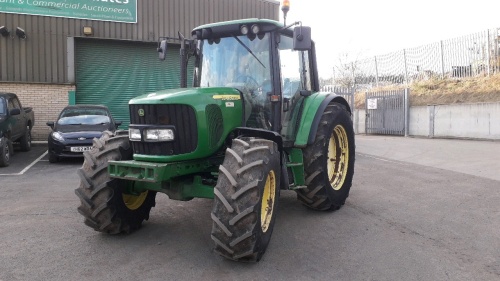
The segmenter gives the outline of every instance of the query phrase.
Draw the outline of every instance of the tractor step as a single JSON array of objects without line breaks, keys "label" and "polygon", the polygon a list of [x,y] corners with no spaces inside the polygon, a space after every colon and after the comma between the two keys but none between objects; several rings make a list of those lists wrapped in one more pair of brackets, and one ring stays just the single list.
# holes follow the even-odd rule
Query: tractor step
[{"label": "tractor step", "polygon": [[290,186],[289,189],[292,190],[306,189],[308,187],[306,186]]}]

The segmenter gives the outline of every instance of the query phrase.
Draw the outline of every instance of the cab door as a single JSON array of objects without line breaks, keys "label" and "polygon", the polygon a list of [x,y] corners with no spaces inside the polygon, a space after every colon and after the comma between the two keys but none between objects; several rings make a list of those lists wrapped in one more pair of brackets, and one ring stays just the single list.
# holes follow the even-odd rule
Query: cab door
[{"label": "cab door", "polygon": [[301,108],[305,98],[304,93],[311,93],[313,89],[312,84],[310,55],[309,51],[301,51],[293,50],[293,37],[282,34],[278,45],[281,79],[281,87],[283,103],[282,126],[281,134],[285,141],[294,141],[296,136],[298,120],[300,119]]}]

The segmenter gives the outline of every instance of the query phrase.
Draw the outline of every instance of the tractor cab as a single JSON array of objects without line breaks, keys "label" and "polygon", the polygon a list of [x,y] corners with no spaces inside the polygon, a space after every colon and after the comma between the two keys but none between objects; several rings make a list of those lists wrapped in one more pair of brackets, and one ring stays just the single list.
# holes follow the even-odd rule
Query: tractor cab
[{"label": "tractor cab", "polygon": [[[288,124],[294,116],[290,109],[297,106],[303,97],[310,95],[313,91],[318,89],[317,74],[310,70],[315,69],[314,50],[311,38],[310,27],[296,26],[293,30],[289,27],[300,23],[294,23],[287,27],[276,21],[261,19],[246,19],[205,25],[195,28],[192,33],[193,39],[188,41],[181,36],[182,45],[180,53],[184,52],[181,69],[186,70],[189,58],[194,58],[194,72],[192,86],[201,88],[220,87],[228,87],[238,89],[243,103],[243,126],[273,131],[277,132],[293,141],[294,131],[290,131]],[[167,44],[167,40],[163,40],[158,49],[160,53],[160,58],[164,58],[164,54]]]}]

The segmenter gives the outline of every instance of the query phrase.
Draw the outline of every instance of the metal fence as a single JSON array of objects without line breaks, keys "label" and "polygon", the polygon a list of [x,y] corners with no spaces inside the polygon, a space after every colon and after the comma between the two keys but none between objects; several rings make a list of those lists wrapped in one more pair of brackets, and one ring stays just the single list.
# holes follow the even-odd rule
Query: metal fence
[{"label": "metal fence", "polygon": [[366,106],[365,129],[367,134],[401,135],[408,136],[408,89],[401,89],[399,90],[382,91],[372,92],[366,92]]},{"label": "metal fence", "polygon": [[342,96],[348,103],[351,109],[354,110],[355,106],[354,94],[355,94],[354,88],[350,88],[334,86],[330,85],[326,85],[321,88],[321,91],[326,92],[332,92],[337,95]]},{"label": "metal fence", "polygon": [[357,89],[369,89],[373,87],[392,85],[408,85],[417,81],[433,78],[457,78],[483,76],[488,76],[500,72],[500,29],[496,28],[456,38],[444,40],[434,43],[417,47],[405,49],[396,52],[364,59],[341,65],[340,68],[347,71],[343,71],[343,77],[336,77],[336,80],[350,79]]}]

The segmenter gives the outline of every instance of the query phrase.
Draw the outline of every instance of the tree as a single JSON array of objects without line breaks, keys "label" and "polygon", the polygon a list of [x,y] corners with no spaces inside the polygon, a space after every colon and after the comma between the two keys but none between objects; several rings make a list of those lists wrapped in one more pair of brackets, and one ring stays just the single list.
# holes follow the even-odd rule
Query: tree
[{"label": "tree", "polygon": [[[334,84],[338,86],[349,88],[356,87],[354,86],[363,80],[363,74],[360,70],[359,65],[359,61],[357,58],[353,60],[352,55],[346,52],[339,55],[338,59],[338,63],[334,67]],[[359,54],[356,56],[359,57]]]}]

